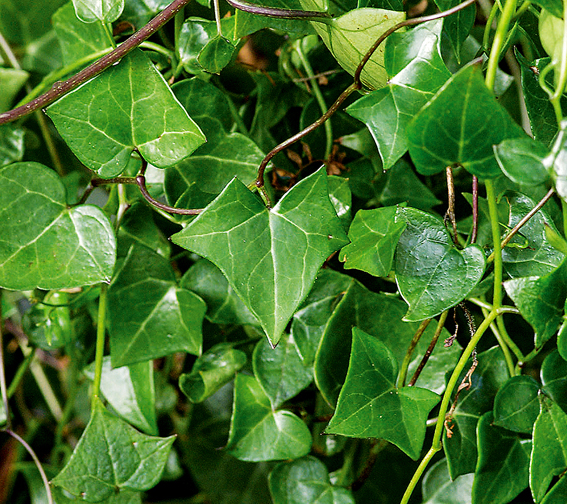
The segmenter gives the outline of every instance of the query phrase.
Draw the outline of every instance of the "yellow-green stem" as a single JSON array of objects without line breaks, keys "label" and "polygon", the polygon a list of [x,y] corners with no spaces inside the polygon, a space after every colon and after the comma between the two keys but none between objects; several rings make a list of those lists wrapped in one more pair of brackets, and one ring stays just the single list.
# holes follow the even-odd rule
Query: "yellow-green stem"
[{"label": "yellow-green stem", "polygon": [[503,275],[502,252],[500,238],[500,226],[498,216],[496,197],[492,180],[486,180],[485,182],[491,225],[494,250],[494,277],[493,306],[493,310],[498,310],[502,303],[502,279]]},{"label": "yellow-green stem", "polygon": [[96,401],[99,397],[102,372],[103,361],[105,341],[106,316],[106,312],[108,296],[108,286],[102,282],[100,292],[98,312],[97,331],[96,343],[95,364],[94,380],[93,385],[91,405],[91,410],[94,411]]},{"label": "yellow-green stem", "polygon": [[504,46],[506,39],[509,26],[516,10],[516,0],[507,0],[504,5],[504,7],[497,27],[489,57],[485,81],[487,86],[491,90],[493,90],[501,52]]}]

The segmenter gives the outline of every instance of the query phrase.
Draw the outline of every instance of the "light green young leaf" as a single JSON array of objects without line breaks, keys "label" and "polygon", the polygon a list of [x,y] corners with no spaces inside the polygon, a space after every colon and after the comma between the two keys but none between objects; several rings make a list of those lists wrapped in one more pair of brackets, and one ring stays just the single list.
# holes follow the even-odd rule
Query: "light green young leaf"
[{"label": "light green young leaf", "polygon": [[429,413],[440,400],[438,395],[428,390],[417,387],[396,387],[398,364],[396,358],[384,343],[355,327],[352,332],[353,339],[349,367],[345,382],[338,399],[336,411],[325,432],[360,438],[372,437],[386,439],[394,444],[414,460],[419,457],[425,436],[426,422]]},{"label": "light green young leaf", "polygon": [[118,492],[125,491],[143,491],[153,487],[159,481],[175,436],[165,438],[151,437],[140,433],[130,426],[107,411],[97,399],[92,416],[71,457],[59,474],[52,480],[53,484],[88,502],[97,502],[110,498]]},{"label": "light green young leaf", "polygon": [[[311,288],[318,270],[328,256],[348,241],[329,199],[327,192],[327,174],[322,168],[296,185],[270,210],[237,179],[233,180],[215,200],[194,220],[183,230],[171,237],[173,242],[208,259],[219,267],[241,299],[260,322],[272,345],[276,345],[288,322]],[[310,218],[316,214],[318,219]]]},{"label": "light green young leaf", "polygon": [[118,19],[124,8],[124,0],[73,0],[73,3],[77,17],[82,21],[86,23],[92,23],[99,21],[106,23],[111,23]]},{"label": "light green young leaf", "polygon": [[108,69],[102,74],[69,93],[48,107],[46,111],[65,141],[84,164],[102,177],[109,178],[119,175],[126,167],[134,149],[138,150],[147,161],[160,168],[170,167],[188,156],[205,141],[204,135],[175,98],[162,76],[142,51],[136,50],[123,58],[119,64]]},{"label": "light green young leaf", "polygon": [[0,286],[9,289],[19,290],[72,288],[110,281],[116,257],[116,243],[113,228],[107,217],[98,207],[83,204],[69,209],[66,204],[64,186],[55,172],[37,162],[12,163],[0,169]]},{"label": "light green young leaf", "polygon": [[269,399],[255,378],[240,374],[235,379],[234,401],[229,438],[226,450],[236,458],[246,461],[257,461],[278,460],[301,457],[309,453],[312,441],[310,432],[306,425],[295,415],[288,411],[281,410],[273,411]]},{"label": "light green young leaf", "polygon": [[0,113],[10,109],[14,98],[29,78],[29,73],[20,69],[4,68],[0,67],[0,89],[2,89],[2,93],[0,96]]}]

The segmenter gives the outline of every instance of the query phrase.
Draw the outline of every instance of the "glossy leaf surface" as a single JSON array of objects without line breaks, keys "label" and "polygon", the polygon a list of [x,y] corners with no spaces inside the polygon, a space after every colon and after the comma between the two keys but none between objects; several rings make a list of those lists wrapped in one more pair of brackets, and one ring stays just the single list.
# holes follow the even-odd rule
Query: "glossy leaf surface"
[{"label": "glossy leaf surface", "polygon": [[540,388],[537,382],[533,378],[524,375],[512,377],[501,387],[496,396],[494,404],[493,424],[502,427],[511,431],[528,434],[532,432],[533,425],[538,415],[540,410],[538,397]]},{"label": "glossy leaf surface", "polygon": [[517,138],[506,140],[494,148],[498,163],[505,175],[513,181],[520,184],[537,185],[543,183],[549,178],[549,173],[543,161],[549,153],[548,149],[543,144],[528,137],[529,138]]},{"label": "glossy leaf surface", "polygon": [[78,18],[87,23],[92,23],[98,21],[102,21],[108,23],[115,21],[120,15],[124,7],[124,0],[73,0],[73,4]]},{"label": "glossy leaf surface", "polygon": [[147,161],[158,167],[165,168],[173,165],[191,154],[206,138],[177,101],[161,75],[142,51],[136,50],[124,57],[118,65],[112,67],[97,77],[69,93],[47,108],[47,113],[68,145],[83,163],[102,177],[109,178],[119,175],[125,168],[135,147]]},{"label": "glossy leaf surface", "polygon": [[446,459],[442,459],[433,465],[424,476],[422,484],[423,504],[471,504],[471,492],[474,478],[473,474],[466,474],[458,477],[453,480],[450,478]]},{"label": "glossy leaf surface", "polygon": [[[231,182],[218,197],[193,221],[182,231],[172,236],[172,241],[207,258],[219,267],[233,288],[253,314],[258,318],[272,345],[276,344],[295,310],[308,294],[320,266],[329,255],[347,242],[346,236],[327,195],[327,177],[324,170],[319,170],[296,185],[269,211],[238,179]],[[317,223],[308,218],[314,211],[318,216]]]},{"label": "glossy leaf surface", "polygon": [[544,360],[541,370],[541,378],[544,392],[552,398],[563,410],[567,412],[567,362],[561,356],[557,350],[553,350]]},{"label": "glossy leaf surface", "polygon": [[36,288],[51,289],[69,288],[110,281],[115,262],[116,246],[114,231],[107,217],[99,208],[89,205],[83,205],[67,208],[64,186],[55,172],[38,163],[24,162],[8,165],[0,170],[0,285],[7,289],[28,290]]},{"label": "glossy leaf surface", "polygon": [[61,487],[88,502],[97,502],[112,497],[117,491],[126,490],[141,491],[151,488],[158,482],[172,444],[175,437],[162,438],[152,437],[142,434],[109,413],[104,407],[101,402],[97,400],[92,417],[67,464],[53,480],[53,484]]},{"label": "glossy leaf surface", "polygon": [[16,161],[21,161],[24,149],[24,130],[20,128],[17,128],[11,125],[2,125],[0,128],[0,167]]}]

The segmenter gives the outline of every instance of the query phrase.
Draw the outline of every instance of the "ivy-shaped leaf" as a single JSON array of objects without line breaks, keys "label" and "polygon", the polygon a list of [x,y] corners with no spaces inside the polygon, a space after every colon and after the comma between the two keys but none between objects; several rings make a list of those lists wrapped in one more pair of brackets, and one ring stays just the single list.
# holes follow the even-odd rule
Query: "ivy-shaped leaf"
[{"label": "ivy-shaped leaf", "polygon": [[202,323],[206,309],[204,301],[192,292],[177,286],[174,273],[167,260],[146,247],[134,244],[115,277],[109,291],[109,326],[112,366],[117,367],[160,357],[180,351],[200,355],[202,343]]},{"label": "ivy-shaped leaf", "polygon": [[111,23],[118,19],[124,8],[124,0],[73,0],[73,4],[76,12],[77,17],[86,23],[92,23],[97,21],[101,21],[107,23]]},{"label": "ivy-shaped leaf", "polygon": [[108,69],[102,74],[69,93],[48,107],[46,111],[65,141],[84,164],[102,177],[109,178],[119,175],[126,167],[134,149],[138,150],[147,161],[160,168],[172,166],[189,155],[206,140],[204,135],[175,98],[162,76],[140,49],[136,50],[123,58],[119,64]]},{"label": "ivy-shaped leaf", "polygon": [[344,385],[339,396],[336,411],[325,432],[360,438],[372,437],[386,439],[394,444],[414,460],[419,457],[425,436],[426,422],[429,413],[440,400],[438,395],[428,390],[417,387],[396,387],[398,364],[396,358],[382,342],[355,327],[352,332],[353,340],[349,368]]},{"label": "ivy-shaped leaf", "polygon": [[493,421],[494,425],[516,432],[530,434],[533,429],[533,425],[539,413],[540,408],[538,399],[540,387],[538,383],[530,376],[522,375],[512,377],[501,387],[497,394],[494,402],[493,417]]},{"label": "ivy-shaped leaf", "polygon": [[111,281],[116,255],[116,242],[113,228],[107,217],[98,207],[83,204],[69,209],[66,204],[64,186],[55,172],[38,163],[32,162],[10,164],[0,169],[0,287],[17,290],[70,288]]},{"label": "ivy-shaped leaf", "polygon": [[496,158],[500,167],[506,176],[511,180],[519,184],[534,185],[538,185],[546,182],[549,177],[549,173],[544,161],[549,154],[547,147],[541,143],[528,137],[526,138],[516,138],[505,140],[499,145],[494,147]]},{"label": "ivy-shaped leaf", "polygon": [[[328,256],[347,242],[347,238],[327,195],[327,175],[323,168],[296,185],[270,210],[238,180],[234,179],[214,201],[194,220],[183,230],[171,237],[173,242],[207,258],[219,267],[241,299],[260,322],[272,345],[276,345],[288,322],[311,288],[318,270]],[[317,219],[313,220],[310,216],[317,214]]]},{"label": "ivy-shaped leaf", "polygon": [[107,411],[98,399],[94,408],[93,414],[71,457],[63,469],[52,481],[54,485],[59,486],[76,496],[87,502],[98,502],[111,497],[122,490],[141,491],[154,487],[159,480],[175,437],[162,438],[152,437],[142,434]]},{"label": "ivy-shaped leaf", "polygon": [[[476,7],[473,4],[465,9],[444,18],[443,21],[443,30],[449,41],[455,54],[457,61],[461,62],[461,49],[464,42],[467,38],[474,24],[476,16]],[[447,10],[459,4],[459,0],[435,0],[435,3],[441,11]]]},{"label": "ivy-shaped leaf", "polygon": [[271,406],[270,400],[256,380],[252,377],[240,374],[235,379],[234,402],[229,438],[226,450],[236,458],[246,461],[258,461],[277,460],[302,457],[310,451],[312,441],[310,432],[306,425],[295,415],[288,411],[282,410],[274,411]]},{"label": "ivy-shaped leaf", "polygon": [[485,260],[482,248],[471,244],[461,251],[456,248],[441,219],[416,209],[400,209],[400,218],[407,222],[407,227],[399,239],[396,251],[395,267],[396,279],[401,294],[410,307],[403,320],[417,321],[432,317],[457,304],[467,296],[481,279],[485,268]]},{"label": "ivy-shaped leaf", "polygon": [[433,465],[425,475],[422,484],[423,504],[471,504],[471,493],[474,475],[472,474],[466,474],[451,480],[447,466],[447,460],[443,459]]}]

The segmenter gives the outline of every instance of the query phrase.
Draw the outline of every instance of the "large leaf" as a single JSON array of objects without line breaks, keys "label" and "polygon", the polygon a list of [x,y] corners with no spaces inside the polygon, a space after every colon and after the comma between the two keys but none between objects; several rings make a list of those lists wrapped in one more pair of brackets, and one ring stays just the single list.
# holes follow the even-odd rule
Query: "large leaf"
[{"label": "large leaf", "polygon": [[308,428],[299,418],[290,412],[285,410],[273,411],[269,399],[255,379],[249,376],[238,374],[235,381],[234,402],[229,439],[226,448],[230,454],[241,460],[250,461],[278,460],[292,458],[298,458],[305,455],[310,451],[312,439]]},{"label": "large leaf", "polygon": [[107,23],[111,23],[117,19],[118,19],[124,8],[124,0],[73,0],[73,4],[76,12],[77,17],[86,23],[92,23],[97,21],[101,21]]},{"label": "large leaf", "polygon": [[436,174],[455,164],[461,164],[470,173],[483,178],[494,178],[502,173],[494,156],[493,147],[508,138],[521,137],[525,136],[523,130],[512,120],[507,111],[498,104],[485,84],[480,66],[476,65],[469,65],[457,73],[444,85],[430,102],[422,108],[408,126],[409,150],[418,172],[427,175]]},{"label": "large leaf", "polygon": [[412,208],[400,209],[400,217],[407,222],[407,227],[399,239],[396,251],[395,267],[396,279],[401,294],[410,307],[403,320],[417,321],[432,317],[459,303],[473,290],[484,274],[485,264],[484,254],[481,248],[472,244],[460,251],[454,246],[451,237],[440,219],[429,214]]},{"label": "large leaf", "polygon": [[473,474],[466,474],[458,477],[453,480],[450,478],[446,459],[442,459],[431,467],[425,475],[422,484],[423,504],[471,504],[471,493],[473,482]]},{"label": "large leaf", "polygon": [[47,108],[47,113],[66,142],[83,163],[102,177],[110,178],[119,175],[125,169],[133,150],[137,149],[147,161],[160,168],[172,166],[191,154],[205,139],[203,134],[176,99],[163,78],[150,61],[140,50],[136,50],[123,58],[119,64],[108,69],[102,74],[69,93]]},{"label": "large leaf", "polygon": [[345,382],[340,394],[334,416],[326,429],[327,433],[363,438],[371,437],[385,439],[393,443],[414,460],[419,457],[425,436],[426,421],[430,411],[441,400],[438,395],[428,390],[415,387],[397,387],[398,362],[391,351],[380,341],[355,327],[352,333],[353,339],[349,367]]},{"label": "large leaf", "polygon": [[97,502],[112,497],[115,493],[128,490],[143,491],[153,487],[159,480],[175,437],[161,438],[151,437],[140,433],[107,411],[100,401],[96,401],[92,417],[67,464],[53,480],[53,484],[63,488],[72,494],[88,502]]},{"label": "large leaf", "polygon": [[116,254],[116,243],[113,228],[107,217],[99,208],[89,205],[80,205],[69,209],[66,204],[64,186],[55,172],[37,162],[13,163],[0,169],[0,287],[17,290],[73,288],[103,282],[109,282],[113,271]]},{"label": "large leaf", "polygon": [[[207,258],[219,267],[233,288],[253,314],[258,318],[272,345],[276,345],[281,335],[294,312],[309,292],[319,268],[329,255],[347,242],[346,236],[327,195],[327,175],[323,168],[296,185],[271,209],[267,209],[258,198],[236,179],[231,182],[218,197],[193,221],[182,231],[172,236],[172,241]],[[317,219],[310,218],[316,213]]]},{"label": "large leaf", "polygon": [[177,286],[173,270],[163,257],[145,247],[134,244],[115,277],[109,291],[109,326],[112,366],[117,367],[160,357],[180,351],[185,351],[197,355],[201,353],[202,339],[201,329],[206,307],[202,299],[190,291]]},{"label": "large leaf", "polygon": [[333,504],[354,504],[355,500],[349,490],[331,485],[327,468],[321,461],[314,457],[309,456],[287,463],[279,463],[271,472],[269,478],[270,491],[274,504],[304,504],[308,503]]},{"label": "large leaf", "polygon": [[512,377],[503,385],[496,395],[494,403],[494,425],[516,432],[530,434],[533,429],[533,425],[539,413],[540,408],[538,399],[539,393],[539,384],[530,376],[521,375]]}]

